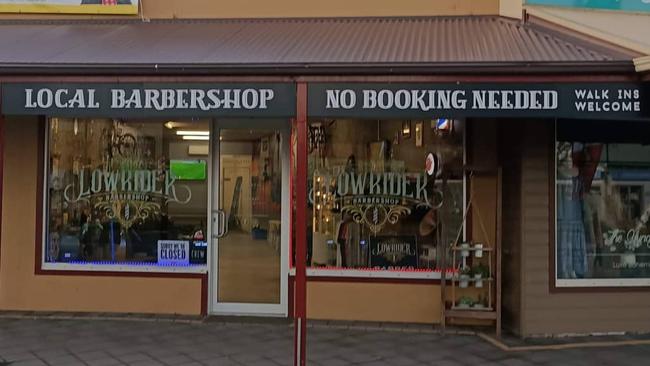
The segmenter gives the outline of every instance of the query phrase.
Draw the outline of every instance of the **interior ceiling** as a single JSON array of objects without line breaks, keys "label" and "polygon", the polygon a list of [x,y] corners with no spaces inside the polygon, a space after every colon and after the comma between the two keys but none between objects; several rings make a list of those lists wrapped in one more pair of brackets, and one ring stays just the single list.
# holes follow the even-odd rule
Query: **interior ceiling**
[{"label": "interior ceiling", "polygon": [[[257,129],[253,130],[249,129],[221,129],[220,134],[223,141],[255,141],[265,137],[272,136],[277,132],[274,130]],[[177,121],[172,121],[173,129],[165,128],[167,136],[175,135],[175,131],[181,130],[190,131],[205,131],[209,130],[209,122],[206,120],[183,120]],[[178,135],[178,139],[182,139],[182,137]]]},{"label": "interior ceiling", "polygon": [[238,129],[223,129],[220,134],[223,138],[222,141],[230,141],[228,140],[237,141],[253,141],[258,140],[265,137],[272,136],[277,132],[273,130],[260,130]]}]

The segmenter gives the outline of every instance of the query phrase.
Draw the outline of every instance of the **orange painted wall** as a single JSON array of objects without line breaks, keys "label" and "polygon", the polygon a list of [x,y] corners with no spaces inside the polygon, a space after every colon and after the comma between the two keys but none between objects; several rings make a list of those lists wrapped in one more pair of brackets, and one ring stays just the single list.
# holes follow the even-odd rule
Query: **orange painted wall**
[{"label": "orange painted wall", "polygon": [[[272,1],[262,0],[217,1],[213,0],[141,0],[140,14],[144,18],[154,19],[165,18],[264,18],[287,17],[340,17],[373,16],[425,16],[472,15],[495,15],[500,13],[500,7],[499,0],[404,0],[400,1],[388,0],[330,0],[326,1],[284,0],[278,0]],[[24,15],[14,14],[12,15],[0,15],[0,18],[60,18],[81,17],[90,18],[93,16],[69,15],[39,15],[30,14]]]},{"label": "orange painted wall", "polygon": [[431,284],[392,284],[370,283],[328,282],[308,282],[307,293],[307,313],[309,318],[314,319],[387,322],[421,323],[440,324],[441,304],[440,286]]},{"label": "orange painted wall", "polygon": [[127,277],[38,275],[34,274],[35,245],[36,241],[37,163],[38,122],[32,118],[7,118],[5,125],[4,178],[3,185],[2,226],[0,266],[0,310],[72,311],[79,312],[116,312],[178,314],[201,314],[201,280],[196,278],[176,279]]}]

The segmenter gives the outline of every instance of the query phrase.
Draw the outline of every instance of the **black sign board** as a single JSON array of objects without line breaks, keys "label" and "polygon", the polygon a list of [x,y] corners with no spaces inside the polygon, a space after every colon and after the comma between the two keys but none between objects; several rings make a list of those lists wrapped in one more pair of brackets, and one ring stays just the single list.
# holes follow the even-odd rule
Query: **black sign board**
[{"label": "black sign board", "polygon": [[428,118],[491,117],[508,117],[592,119],[650,119],[650,83],[574,83],[568,84],[546,83],[461,83],[421,84],[325,83],[315,83],[309,85],[308,115],[315,117],[390,118]]},{"label": "black sign board", "polygon": [[418,254],[416,240],[416,236],[372,236],[369,241],[370,245],[370,267],[381,269],[412,269],[417,268],[417,258]]},{"label": "black sign board", "polygon": [[193,84],[179,83],[127,83],[123,84],[109,83],[42,84],[36,83],[10,83],[2,85],[2,113],[8,115],[45,115],[63,117],[204,117],[212,116],[227,117],[290,117],[295,115],[296,88],[294,84],[262,83],[225,83],[217,84],[197,83]]},{"label": "black sign board", "polygon": [[190,242],[190,249],[189,260],[190,264],[207,264],[207,252],[208,242],[201,240],[194,240]]}]

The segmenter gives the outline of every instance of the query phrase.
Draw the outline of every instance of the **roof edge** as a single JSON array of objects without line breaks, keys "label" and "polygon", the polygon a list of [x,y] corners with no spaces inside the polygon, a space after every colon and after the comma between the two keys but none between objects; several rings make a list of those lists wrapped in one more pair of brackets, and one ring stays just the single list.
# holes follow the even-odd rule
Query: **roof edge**
[{"label": "roof edge", "polygon": [[243,75],[270,75],[301,76],[324,75],[441,75],[457,74],[478,75],[508,75],[573,74],[588,75],[617,74],[635,74],[635,64],[631,61],[574,62],[518,62],[438,63],[350,64],[343,63],[331,64],[322,63],[318,64],[150,64],[129,65],[121,64],[90,65],[86,64],[0,64],[0,75],[59,75],[72,76],[95,75]]},{"label": "roof edge", "polygon": [[625,42],[621,39],[612,39],[601,33],[594,35],[587,33],[594,30],[569,22],[557,17],[532,9],[526,8],[525,13],[524,20],[528,25],[540,27],[544,30],[550,33],[554,33],[566,38],[581,42],[586,42],[603,52],[615,52],[625,57],[629,57],[630,59],[644,55],[645,50],[634,48],[629,42]]},{"label": "roof edge", "polygon": [[288,17],[244,18],[136,18],[129,17],[127,18],[84,18],[80,19],[60,18],[41,19],[37,18],[25,19],[0,19],[0,25],[68,25],[87,24],[91,25],[104,24],[138,24],[142,23],[165,24],[219,23],[256,22],[262,23],[267,22],[290,22],[313,21],[348,21],[371,20],[417,20],[440,19],[485,18],[486,19],[502,19],[510,21],[517,21],[517,19],[496,14],[470,14],[466,15],[411,15],[389,16],[345,16],[335,17],[331,16],[323,17]]}]

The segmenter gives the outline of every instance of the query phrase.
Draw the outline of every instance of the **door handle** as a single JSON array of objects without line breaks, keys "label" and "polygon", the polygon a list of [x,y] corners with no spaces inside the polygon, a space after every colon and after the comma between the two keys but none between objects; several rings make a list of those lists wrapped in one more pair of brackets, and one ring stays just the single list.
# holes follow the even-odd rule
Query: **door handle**
[{"label": "door handle", "polygon": [[215,238],[219,238],[219,211],[215,210],[212,213],[212,238],[217,239]]},{"label": "door handle", "polygon": [[221,225],[223,226],[222,237],[228,234],[229,230],[229,221],[225,212],[225,211],[222,210],[223,222],[225,224]]},{"label": "door handle", "polygon": [[226,216],[224,210],[214,210],[212,214],[212,236],[214,239],[223,237],[226,233],[227,227],[227,223],[225,219]]}]

